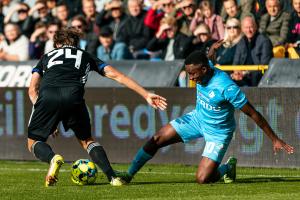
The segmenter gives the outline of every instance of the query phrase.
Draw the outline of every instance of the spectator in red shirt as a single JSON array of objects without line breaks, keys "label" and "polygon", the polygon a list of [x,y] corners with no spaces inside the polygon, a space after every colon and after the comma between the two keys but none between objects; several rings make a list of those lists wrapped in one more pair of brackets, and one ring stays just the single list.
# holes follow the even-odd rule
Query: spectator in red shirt
[{"label": "spectator in red shirt", "polygon": [[175,16],[176,11],[175,6],[173,2],[173,0],[161,0],[154,2],[154,3],[150,9],[148,10],[144,20],[145,25],[152,29],[156,32],[158,31],[161,19],[164,17],[173,16]]}]

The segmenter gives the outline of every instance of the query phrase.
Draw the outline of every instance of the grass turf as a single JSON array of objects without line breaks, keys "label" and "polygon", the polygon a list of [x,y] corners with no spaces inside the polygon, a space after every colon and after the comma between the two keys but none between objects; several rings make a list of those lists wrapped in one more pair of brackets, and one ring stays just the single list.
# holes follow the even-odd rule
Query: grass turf
[{"label": "grass turf", "polygon": [[[194,176],[197,166],[174,165],[153,165],[147,164],[133,180],[131,184],[123,187],[114,187],[110,186],[102,173],[99,172],[96,184],[87,186],[78,186],[72,183],[70,179],[70,164],[64,164],[59,175],[59,183],[54,187],[44,188],[44,177],[47,172],[48,165],[37,162],[26,162],[0,161],[0,200],[11,199],[40,199],[44,200],[65,199],[79,199],[83,200],[88,199],[202,199],[206,200],[215,199],[241,199],[254,200],[264,199],[268,200],[275,199],[300,199],[300,170],[292,169],[272,169],[250,168],[237,168],[237,181],[233,184],[225,184],[221,181],[215,184],[199,185],[194,182]],[[113,167],[118,170],[126,170],[128,165],[118,165],[114,164]]]}]

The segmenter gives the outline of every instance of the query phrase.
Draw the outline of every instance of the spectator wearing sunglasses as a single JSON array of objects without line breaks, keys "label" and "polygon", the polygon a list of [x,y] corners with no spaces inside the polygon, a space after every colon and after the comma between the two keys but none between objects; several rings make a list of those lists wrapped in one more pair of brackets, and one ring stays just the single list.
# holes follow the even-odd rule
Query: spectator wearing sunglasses
[{"label": "spectator wearing sunglasses", "polygon": [[190,30],[190,26],[192,19],[193,19],[196,8],[195,2],[192,0],[184,0],[182,1],[176,5],[176,8],[180,10],[182,14],[182,16],[178,19],[179,29],[180,32],[188,36],[192,36],[193,35],[193,31]]},{"label": "spectator wearing sunglasses", "polygon": [[29,49],[29,54],[31,59],[40,59],[44,54],[49,52],[54,49],[54,44],[53,40],[54,38],[54,34],[60,29],[61,25],[59,21],[58,20],[54,20],[46,24],[41,23],[43,22],[38,22],[36,25],[35,30],[32,34],[30,38]]},{"label": "spectator wearing sunglasses", "polygon": [[212,34],[208,25],[204,23],[201,23],[196,29],[194,32],[195,39],[193,40],[194,50],[198,50],[201,51],[207,55],[208,55],[209,50],[212,45],[213,44],[217,41],[213,39],[212,38]]},{"label": "spectator wearing sunglasses", "polygon": [[[184,59],[190,52],[191,54],[192,46],[192,37],[189,37],[185,35],[178,31],[178,24],[177,20],[173,17],[166,17],[161,20],[161,22],[160,27],[158,31],[155,36],[151,39],[147,45],[147,49],[150,51],[156,51],[160,50],[162,51],[161,55],[161,59],[167,61],[171,61],[177,59]],[[167,37],[163,37],[161,36],[166,35]]]},{"label": "spectator wearing sunglasses", "polygon": [[242,36],[241,28],[239,19],[234,18],[232,18],[227,20],[225,27],[226,27],[225,32],[224,40],[220,40],[212,45],[209,51],[209,58],[215,63],[219,65],[232,65],[234,57],[236,50],[237,43],[241,40]]},{"label": "spectator wearing sunglasses", "polygon": [[[28,15],[28,16],[24,22],[23,26],[23,30],[27,33],[33,33],[36,23],[41,22],[45,24],[46,24],[53,20],[53,17],[47,6],[46,2],[42,0],[38,0],[33,7],[29,10]],[[34,13],[37,13],[37,17],[33,16],[36,14]]]},{"label": "spectator wearing sunglasses", "polygon": [[[192,37],[187,36],[179,31],[178,22],[174,17],[166,17],[161,20],[159,29],[154,38],[148,42],[147,49],[150,51],[161,51],[160,58],[165,61],[172,61],[176,59],[183,59],[193,51]],[[179,76],[178,81],[180,87],[186,87],[186,75],[185,71],[182,71]],[[168,37],[161,37],[165,35]]]},{"label": "spectator wearing sunglasses", "polygon": [[[27,18],[28,14],[28,12],[30,8],[26,3],[18,3],[20,4],[15,4],[15,5],[5,17],[4,22],[5,24],[11,22],[18,23],[19,21],[23,21]],[[15,22],[12,18],[12,17],[16,12],[18,15],[17,19]]]},{"label": "spectator wearing sunglasses", "polygon": [[[28,16],[28,11],[29,13],[30,7],[25,3],[18,3],[20,4],[16,4],[5,17],[4,20],[4,24],[11,23],[9,22],[13,22],[17,24],[18,24],[21,30],[21,32],[27,36],[29,36],[30,35],[23,30],[23,26],[25,21]],[[16,12],[18,16],[16,22],[15,20],[14,22],[12,17]]]},{"label": "spectator wearing sunglasses", "polygon": [[161,19],[164,17],[172,16],[176,16],[176,12],[175,5],[173,1],[174,0],[159,0],[154,2],[149,10],[148,10],[144,21],[145,25],[156,32],[158,31]]},{"label": "spectator wearing sunglasses", "polygon": [[46,41],[47,41],[46,30],[46,24],[45,24],[42,22],[37,22],[35,26],[34,31],[31,35],[29,45],[29,53],[30,59],[40,59],[44,53],[44,49]]},{"label": "spectator wearing sunglasses", "polygon": [[56,20],[53,21],[47,24],[46,34],[47,38],[47,40],[45,44],[44,53],[47,53],[53,50],[54,48],[54,36],[56,32],[60,30],[62,26],[60,22]]},{"label": "spectator wearing sunglasses", "polygon": [[105,5],[104,9],[100,12],[96,19],[96,23],[100,29],[100,33],[102,27],[109,27],[112,31],[113,29],[113,37],[114,41],[120,41],[121,39],[121,31],[124,26],[126,20],[128,16],[125,12],[122,1],[118,0],[112,0],[112,1],[106,4]]},{"label": "spectator wearing sunglasses", "polygon": [[77,15],[73,17],[71,21],[71,27],[75,28],[76,29],[82,33],[82,37],[80,38],[79,45],[80,48],[96,56],[97,54],[97,48],[99,44],[97,36],[94,33],[88,32],[87,25],[87,23],[84,16],[82,15]]},{"label": "spectator wearing sunglasses", "polygon": [[[0,3],[2,8],[2,12],[4,16],[6,16],[14,9],[17,4],[18,3],[14,0],[1,0]],[[11,20],[12,18],[11,22],[15,23],[17,21],[18,17],[16,13],[14,13],[12,17],[11,15]]]}]

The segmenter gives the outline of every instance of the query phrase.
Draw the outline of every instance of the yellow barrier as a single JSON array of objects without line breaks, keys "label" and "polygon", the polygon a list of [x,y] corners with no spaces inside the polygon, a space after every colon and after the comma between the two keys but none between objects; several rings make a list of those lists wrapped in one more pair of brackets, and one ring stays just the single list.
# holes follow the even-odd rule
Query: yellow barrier
[{"label": "yellow barrier", "polygon": [[264,71],[268,69],[268,65],[224,65],[222,66],[215,66],[218,68],[224,71],[231,71],[238,70],[255,71],[262,71],[263,74],[264,72]]},{"label": "yellow barrier", "polygon": [[[268,65],[223,65],[221,66],[215,66],[218,68],[224,71],[229,71],[240,70],[244,71],[242,70],[249,71],[262,71],[263,75],[265,71],[266,70],[268,69]],[[197,84],[193,81],[189,80],[189,87],[195,87],[196,85]]]}]

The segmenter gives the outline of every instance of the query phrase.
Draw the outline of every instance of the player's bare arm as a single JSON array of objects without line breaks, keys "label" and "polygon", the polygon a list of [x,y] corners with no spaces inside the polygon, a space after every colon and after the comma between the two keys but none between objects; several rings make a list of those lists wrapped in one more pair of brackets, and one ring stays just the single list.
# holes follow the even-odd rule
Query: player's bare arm
[{"label": "player's bare arm", "polygon": [[32,76],[28,92],[29,97],[33,105],[34,104],[35,104],[37,100],[38,96],[39,87],[40,83],[41,77],[39,73],[36,72],[32,74]]},{"label": "player's bare arm", "polygon": [[254,120],[255,122],[264,132],[271,140],[273,144],[273,148],[274,152],[276,152],[283,149],[289,154],[293,153],[294,151],[294,147],[290,146],[292,145],[287,144],[276,135],[268,123],[262,115],[248,102],[241,108],[242,113],[243,112]]},{"label": "player's bare arm", "polygon": [[145,98],[149,105],[156,109],[158,108],[162,110],[165,110],[167,105],[166,100],[164,97],[151,93],[145,90],[145,89],[132,79],[119,71],[111,66],[106,66],[104,69],[105,76],[111,79],[116,81],[121,84],[122,84],[138,93],[139,94],[144,98]]}]

